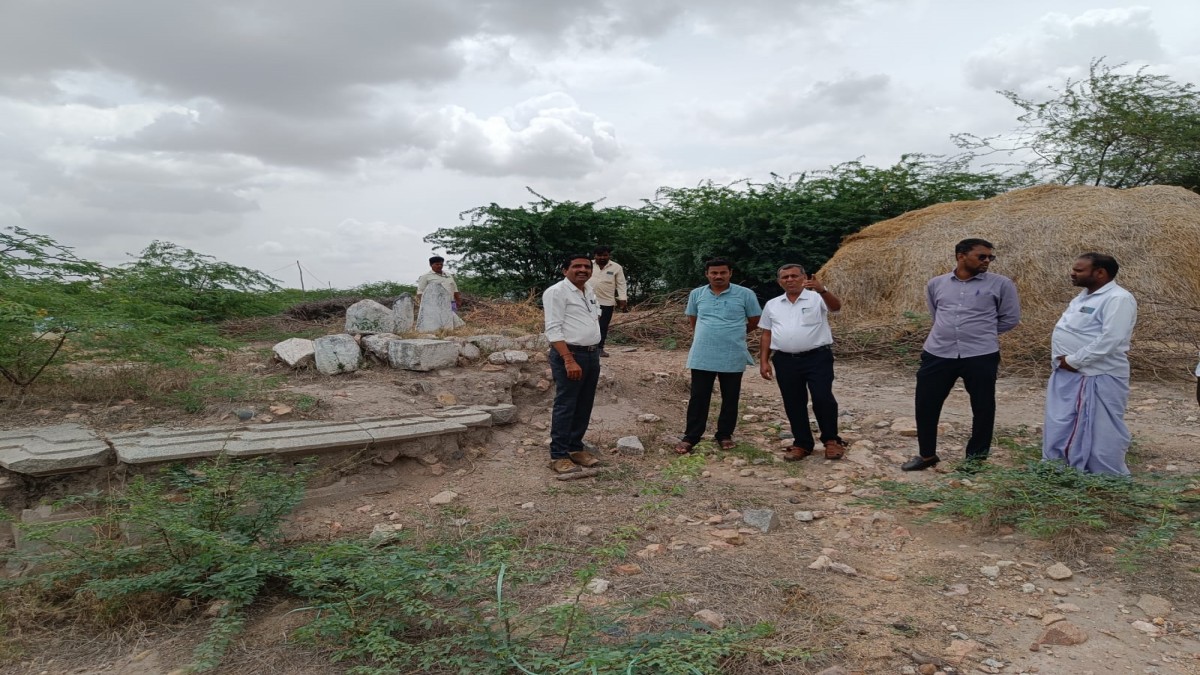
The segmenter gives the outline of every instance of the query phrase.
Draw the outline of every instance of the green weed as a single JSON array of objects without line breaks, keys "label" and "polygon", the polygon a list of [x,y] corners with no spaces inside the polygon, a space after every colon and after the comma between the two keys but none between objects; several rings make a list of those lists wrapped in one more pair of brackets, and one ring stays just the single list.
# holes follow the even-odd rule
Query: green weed
[{"label": "green weed", "polygon": [[1198,505],[1184,494],[1188,484],[1186,479],[1144,481],[1120,477],[1086,474],[1053,462],[1028,462],[1016,467],[984,465],[967,481],[952,478],[929,486],[883,480],[878,483],[885,495],[863,501],[882,507],[935,503],[939,505],[925,514],[926,519],[953,517],[968,519],[985,528],[1009,525],[1033,537],[1050,540],[1060,549],[1087,548],[1090,536],[1115,533],[1125,536],[1117,559],[1126,569],[1136,569],[1148,555],[1165,550],[1182,530],[1192,522]]}]

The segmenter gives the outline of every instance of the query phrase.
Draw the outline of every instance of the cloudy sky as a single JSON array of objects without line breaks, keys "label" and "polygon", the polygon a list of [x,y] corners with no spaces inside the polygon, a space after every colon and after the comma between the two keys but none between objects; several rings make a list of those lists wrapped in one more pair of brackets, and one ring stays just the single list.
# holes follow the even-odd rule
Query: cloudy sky
[{"label": "cloudy sky", "polygon": [[492,202],[514,207],[531,200],[525,186],[551,198],[635,204],[661,187],[787,174],[856,159],[888,166],[905,152],[952,153],[951,132],[994,134],[1012,129],[1016,110],[994,91],[1008,88],[1032,97],[1085,72],[1091,58],[1145,65],[1178,81],[1200,82],[1200,2],[1165,0],[1109,5],[1073,1],[847,0],[199,0],[0,0],[0,227],[16,225],[54,237],[87,258],[119,264],[157,238],[272,274],[287,286],[298,286],[297,259],[308,270],[305,281],[344,287],[379,280],[412,281],[427,268],[424,234],[459,223],[459,212]]}]

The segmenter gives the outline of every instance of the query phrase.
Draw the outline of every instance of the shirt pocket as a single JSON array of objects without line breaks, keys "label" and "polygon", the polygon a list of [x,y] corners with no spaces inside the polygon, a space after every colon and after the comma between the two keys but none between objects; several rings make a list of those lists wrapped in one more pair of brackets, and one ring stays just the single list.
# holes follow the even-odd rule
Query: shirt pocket
[{"label": "shirt pocket", "polygon": [[804,307],[800,308],[800,324],[806,326],[820,325],[822,318],[820,308],[815,306],[811,307]]},{"label": "shirt pocket", "polygon": [[1072,311],[1068,312],[1065,317],[1066,326],[1070,329],[1081,332],[1087,332],[1094,327],[1098,327],[1101,323],[1097,309],[1094,307],[1082,306]]}]

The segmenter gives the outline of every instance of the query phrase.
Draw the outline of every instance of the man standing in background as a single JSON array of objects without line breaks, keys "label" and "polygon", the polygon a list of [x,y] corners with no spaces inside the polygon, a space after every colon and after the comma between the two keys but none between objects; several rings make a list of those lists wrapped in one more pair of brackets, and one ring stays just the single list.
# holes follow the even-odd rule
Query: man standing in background
[{"label": "man standing in background", "polygon": [[995,388],[1000,360],[999,335],[1016,327],[1021,319],[1016,285],[1006,277],[988,272],[989,264],[996,259],[993,244],[982,239],[968,238],[955,245],[956,268],[949,273],[932,278],[927,285],[927,300],[932,326],[923,348],[920,366],[916,376],[915,409],[919,454],[901,465],[903,471],[920,471],[934,466],[941,460],[936,453],[938,426],[943,404],[960,377],[969,396],[972,413],[972,433],[966,445],[966,459],[983,462],[989,455],[995,421]]},{"label": "man standing in background", "polygon": [[1051,344],[1052,370],[1047,389],[1043,438],[1043,459],[1061,461],[1082,472],[1126,476],[1130,474],[1124,458],[1132,439],[1123,419],[1128,402],[1130,370],[1127,354],[1137,316],[1137,303],[1133,296],[1114,281],[1120,266],[1112,256],[1092,252],[1079,255],[1069,272],[1072,285],[1083,289],[1070,303],[1053,330]]},{"label": "man standing in background", "polygon": [[442,285],[452,296],[452,310],[457,311],[461,298],[453,276],[443,272],[444,264],[444,258],[440,256],[434,256],[428,259],[432,271],[419,277],[417,281],[417,289],[416,294],[419,301],[426,287],[431,283]]},{"label": "man standing in background", "polygon": [[601,309],[600,325],[601,337],[599,348],[601,358],[610,356],[604,349],[609,326],[616,306],[624,310],[627,308],[627,282],[622,266],[611,260],[611,247],[602,245],[594,248],[592,277],[587,283],[595,294]]}]

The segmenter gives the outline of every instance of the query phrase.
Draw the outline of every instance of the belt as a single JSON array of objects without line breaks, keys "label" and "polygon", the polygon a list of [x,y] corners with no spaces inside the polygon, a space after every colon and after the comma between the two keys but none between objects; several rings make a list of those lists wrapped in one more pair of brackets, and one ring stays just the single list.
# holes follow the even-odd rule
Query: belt
[{"label": "belt", "polygon": [[582,345],[576,345],[568,343],[566,345],[569,350],[573,352],[594,352],[599,350],[599,345],[592,345],[588,346]]},{"label": "belt", "polygon": [[775,355],[787,357],[800,357],[812,355],[824,351],[831,350],[831,345],[823,345],[813,349],[794,353],[790,352],[776,351]]}]

